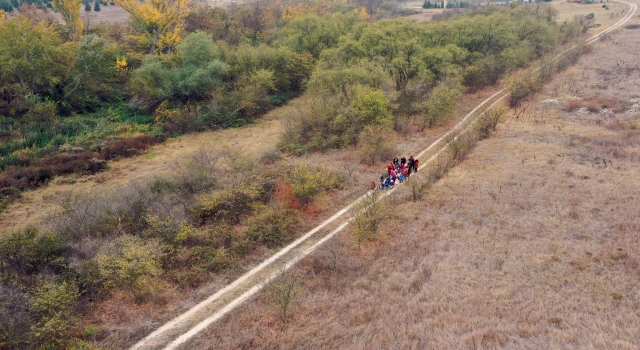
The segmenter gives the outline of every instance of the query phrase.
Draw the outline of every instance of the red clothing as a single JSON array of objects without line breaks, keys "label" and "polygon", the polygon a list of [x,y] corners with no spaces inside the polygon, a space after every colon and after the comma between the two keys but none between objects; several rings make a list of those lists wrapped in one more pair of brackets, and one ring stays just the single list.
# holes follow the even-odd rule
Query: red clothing
[{"label": "red clothing", "polygon": [[417,172],[419,164],[419,163],[420,162],[416,159],[414,163],[414,167]]},{"label": "red clothing", "polygon": [[376,188],[376,184],[377,183],[373,182],[371,184],[371,189],[375,190]]},{"label": "red clothing", "polygon": [[387,166],[389,172],[394,171],[395,169],[395,168],[392,162]]}]

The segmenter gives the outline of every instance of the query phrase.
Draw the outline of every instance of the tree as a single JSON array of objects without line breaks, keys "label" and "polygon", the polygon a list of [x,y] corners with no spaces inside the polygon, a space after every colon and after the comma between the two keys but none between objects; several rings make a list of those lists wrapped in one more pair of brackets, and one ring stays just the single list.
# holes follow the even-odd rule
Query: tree
[{"label": "tree", "polygon": [[378,239],[379,235],[379,230],[382,223],[389,215],[388,207],[379,201],[380,198],[379,191],[373,191],[364,197],[354,209],[352,216],[353,222],[352,224],[353,238],[359,250],[364,241],[374,241]]},{"label": "tree", "polygon": [[459,79],[453,77],[441,82],[441,83],[432,90],[425,102],[423,103],[421,108],[423,112],[422,119],[422,129],[435,127],[440,122],[446,120],[452,116],[462,91]]},{"label": "tree", "polygon": [[180,34],[183,28],[184,22],[189,13],[188,0],[152,0],[148,1],[140,0],[114,0],[117,4],[130,14],[136,26],[143,30],[145,34],[139,39],[150,46],[150,53],[155,52],[157,48],[164,49],[170,49],[179,42]]},{"label": "tree", "polygon": [[358,154],[362,162],[373,165],[378,160],[386,160],[392,158],[395,151],[394,141],[395,137],[394,133],[387,128],[376,126],[367,126],[360,134],[358,138]]},{"label": "tree", "polygon": [[94,6],[93,10],[96,12],[102,11],[101,10],[100,5],[100,1],[96,0],[94,4]]},{"label": "tree", "polygon": [[228,71],[228,65],[218,59],[222,53],[207,34],[201,32],[189,34],[177,48],[179,53],[173,61],[163,60],[157,56],[148,56],[143,62],[141,67],[134,71],[133,78],[130,83],[136,92],[140,103],[148,104],[146,107],[141,104],[137,107],[144,109],[148,107],[154,108],[164,101],[175,103],[185,103],[195,100],[202,100],[208,97],[218,88],[223,87],[222,75]]},{"label": "tree", "polygon": [[71,39],[75,41],[80,38],[84,28],[84,24],[80,17],[80,9],[82,4],[82,0],[53,0],[53,7],[56,11],[60,13],[62,17],[65,22],[66,26],[69,31]]},{"label": "tree", "polygon": [[301,291],[302,291],[303,285],[300,277],[291,273],[282,272],[282,274],[273,280],[268,287],[267,292],[267,299],[280,311],[280,315],[282,322],[286,322],[287,318],[287,312],[290,308],[291,304]]},{"label": "tree", "polygon": [[0,26],[0,40],[3,44],[0,49],[0,86],[4,87],[9,100],[19,111],[24,108],[24,97],[31,93],[45,96],[53,94],[56,86],[67,79],[68,68],[71,64],[74,51],[72,44],[62,42],[55,26],[44,21],[34,25],[25,17],[19,16],[4,23]]},{"label": "tree", "polygon": [[83,36],[77,50],[77,55],[71,75],[69,84],[65,88],[65,99],[75,110],[93,110],[99,106],[100,102],[107,101],[117,98],[118,94],[116,90],[117,70],[116,64],[119,52],[118,48],[110,44],[104,39],[95,34]]}]

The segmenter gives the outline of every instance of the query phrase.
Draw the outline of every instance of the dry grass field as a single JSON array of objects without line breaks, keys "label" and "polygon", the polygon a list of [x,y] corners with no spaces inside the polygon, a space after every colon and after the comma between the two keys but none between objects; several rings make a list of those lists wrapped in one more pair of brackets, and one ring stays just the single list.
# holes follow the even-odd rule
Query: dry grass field
[{"label": "dry grass field", "polygon": [[[408,191],[390,196],[386,203],[395,213],[384,225],[385,239],[357,250],[346,232],[294,269],[304,282],[304,288],[285,323],[263,293],[208,329],[183,348],[235,349],[244,348],[285,349],[347,348],[358,349],[402,348],[423,349],[638,349],[640,345],[640,194],[640,131],[637,124],[640,117],[640,70],[637,66],[637,51],[640,46],[640,29],[628,29],[609,35],[576,65],[557,77],[547,87],[512,113],[493,138],[480,142],[471,154],[431,189],[421,202],[410,202]],[[637,15],[629,24],[640,24]]]}]

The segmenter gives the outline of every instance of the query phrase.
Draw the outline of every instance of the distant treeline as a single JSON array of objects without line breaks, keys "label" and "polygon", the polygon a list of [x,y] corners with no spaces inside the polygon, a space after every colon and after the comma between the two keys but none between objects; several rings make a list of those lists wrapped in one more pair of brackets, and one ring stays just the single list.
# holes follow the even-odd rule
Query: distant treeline
[{"label": "distant treeline", "polygon": [[461,1],[460,2],[454,1],[436,1],[426,0],[423,4],[422,8],[426,9],[433,8],[466,8],[469,6],[469,2]]}]

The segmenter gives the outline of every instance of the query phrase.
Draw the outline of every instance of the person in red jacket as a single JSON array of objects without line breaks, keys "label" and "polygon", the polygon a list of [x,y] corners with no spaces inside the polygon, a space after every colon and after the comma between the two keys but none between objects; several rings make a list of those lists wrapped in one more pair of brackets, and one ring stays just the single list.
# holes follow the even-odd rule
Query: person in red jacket
[{"label": "person in red jacket", "polygon": [[388,166],[387,165],[388,171],[388,176],[391,176],[391,172],[395,170],[395,168],[393,164],[393,162],[390,162]]},{"label": "person in red jacket", "polygon": [[419,165],[419,160],[416,158],[414,161],[414,170],[417,174]]},{"label": "person in red jacket", "polygon": [[375,190],[377,186],[376,187],[376,183],[375,181],[371,183],[371,190]]}]

